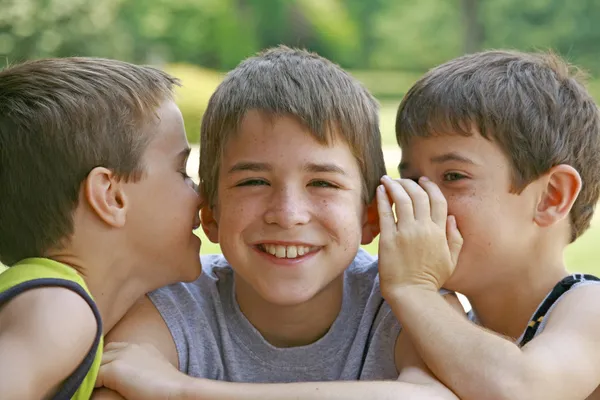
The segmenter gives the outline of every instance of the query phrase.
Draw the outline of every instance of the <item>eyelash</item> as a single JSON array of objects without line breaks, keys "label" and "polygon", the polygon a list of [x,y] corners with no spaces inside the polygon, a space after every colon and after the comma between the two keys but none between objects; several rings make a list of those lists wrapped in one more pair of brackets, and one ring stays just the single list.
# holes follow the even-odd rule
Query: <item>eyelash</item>
[{"label": "eyelash", "polygon": [[[261,179],[251,179],[238,183],[236,186],[240,187],[245,186],[260,186],[270,184],[266,181]],[[310,181],[309,185],[314,187],[325,188],[333,188],[335,189],[340,187],[327,181],[320,180]]]},{"label": "eyelash", "polygon": [[[449,173],[445,173],[443,176],[444,181],[452,182],[461,180],[466,179],[466,176],[460,173],[456,172],[447,172]],[[453,176],[454,179],[450,178],[447,177],[452,176]]]},{"label": "eyelash", "polygon": [[190,179],[191,177],[188,175],[186,170],[180,170],[179,172],[185,180],[186,179]]}]

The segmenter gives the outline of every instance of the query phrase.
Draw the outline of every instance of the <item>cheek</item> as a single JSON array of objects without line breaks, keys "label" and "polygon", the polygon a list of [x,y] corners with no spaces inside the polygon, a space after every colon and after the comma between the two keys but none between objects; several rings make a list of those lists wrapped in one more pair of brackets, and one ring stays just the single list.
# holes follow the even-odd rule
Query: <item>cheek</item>
[{"label": "cheek", "polygon": [[322,200],[315,204],[315,216],[320,223],[329,231],[332,236],[337,237],[339,241],[343,246],[348,247],[353,246],[358,240],[359,244],[362,233],[362,220],[364,207],[360,204],[347,200],[341,200],[339,199],[335,201],[329,200]]}]

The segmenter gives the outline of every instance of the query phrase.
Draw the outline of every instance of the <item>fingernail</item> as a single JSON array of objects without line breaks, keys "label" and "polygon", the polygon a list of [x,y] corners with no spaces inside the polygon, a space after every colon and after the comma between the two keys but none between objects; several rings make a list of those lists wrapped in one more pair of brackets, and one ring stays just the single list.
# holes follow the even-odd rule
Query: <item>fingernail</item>
[{"label": "fingernail", "polygon": [[430,181],[429,178],[425,177],[427,176],[422,176],[419,178],[422,182],[426,182]]},{"label": "fingernail", "polygon": [[385,192],[385,187],[383,185],[379,185],[377,189],[382,192]]},{"label": "fingernail", "polygon": [[391,177],[387,176],[389,175],[385,175],[381,178],[388,181],[391,181]]}]

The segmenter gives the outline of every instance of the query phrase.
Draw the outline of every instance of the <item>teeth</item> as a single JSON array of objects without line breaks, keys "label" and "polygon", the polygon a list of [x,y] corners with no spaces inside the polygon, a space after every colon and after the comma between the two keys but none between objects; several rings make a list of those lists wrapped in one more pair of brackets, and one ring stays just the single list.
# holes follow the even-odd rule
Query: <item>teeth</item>
[{"label": "teeth", "polygon": [[276,252],[275,256],[278,258],[285,258],[286,256],[286,248],[283,246],[276,246]]},{"label": "teeth", "polygon": [[310,247],[304,246],[286,246],[271,244],[264,244],[263,247],[266,252],[279,258],[285,258],[292,259],[310,253]]}]

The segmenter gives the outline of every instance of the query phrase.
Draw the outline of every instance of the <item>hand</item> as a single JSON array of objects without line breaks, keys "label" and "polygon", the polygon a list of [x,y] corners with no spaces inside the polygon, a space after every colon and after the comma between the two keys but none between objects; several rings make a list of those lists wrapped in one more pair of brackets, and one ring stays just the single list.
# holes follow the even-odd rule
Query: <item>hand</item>
[{"label": "hand", "polygon": [[109,343],[105,348],[99,373],[95,387],[105,387],[117,392],[129,400],[146,400],[178,398],[186,383],[191,378],[176,369],[154,346],[147,344],[141,345],[122,343]]},{"label": "hand", "polygon": [[[395,181],[385,175],[382,179],[383,185],[378,188],[376,193],[380,227],[379,256],[379,269],[382,295],[389,295],[396,289],[409,286],[416,286],[438,291],[454,271],[463,240],[453,216],[448,216],[446,200],[436,184],[424,177],[419,180],[419,184],[411,180],[405,179]],[[392,202],[395,209],[397,222],[392,211]]]}]

